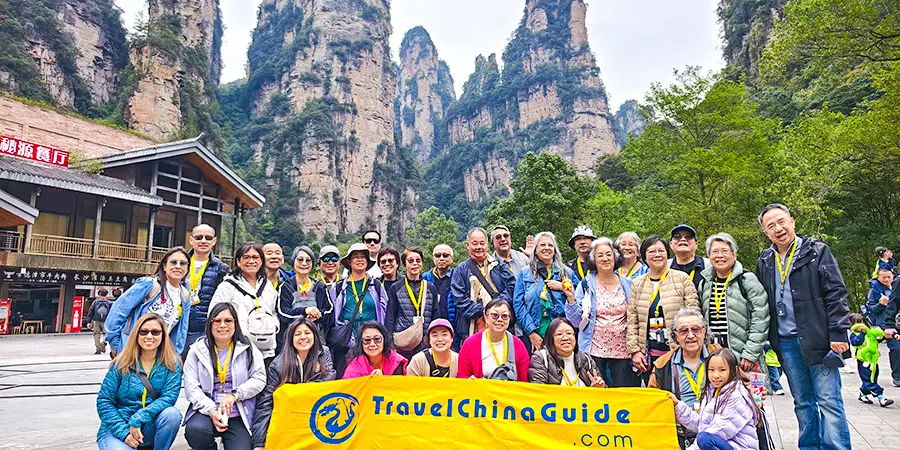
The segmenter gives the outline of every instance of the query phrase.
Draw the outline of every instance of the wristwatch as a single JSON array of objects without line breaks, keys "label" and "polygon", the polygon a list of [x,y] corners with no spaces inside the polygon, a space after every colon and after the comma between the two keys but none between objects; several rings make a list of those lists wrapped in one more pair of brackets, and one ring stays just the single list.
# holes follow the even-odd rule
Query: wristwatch
[{"label": "wristwatch", "polygon": [[238,393],[237,389],[233,389],[228,393],[231,395],[235,398],[236,401],[239,400]]}]

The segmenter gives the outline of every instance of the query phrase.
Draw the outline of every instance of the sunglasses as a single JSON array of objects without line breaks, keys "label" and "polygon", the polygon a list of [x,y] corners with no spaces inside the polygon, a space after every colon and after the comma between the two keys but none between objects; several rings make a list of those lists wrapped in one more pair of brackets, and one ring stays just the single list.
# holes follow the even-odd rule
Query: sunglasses
[{"label": "sunglasses", "polygon": [[213,241],[215,238],[215,236],[207,235],[195,235],[197,236],[192,236],[194,240],[198,241],[202,241],[204,240],[209,241]]},{"label": "sunglasses", "polygon": [[407,259],[406,262],[408,264],[420,264],[420,265],[424,262],[422,261],[424,260],[416,258],[418,259]]},{"label": "sunglasses", "polygon": [[435,258],[449,258],[451,255],[448,253],[437,253],[432,256]]},{"label": "sunglasses", "polygon": [[499,320],[506,321],[510,319],[510,314],[506,313],[502,314],[494,313],[490,313],[490,317],[495,321]]},{"label": "sunglasses", "polygon": [[380,243],[380,239],[373,239],[369,238],[371,239],[364,239],[364,243],[367,244],[378,244]]},{"label": "sunglasses", "polygon": [[698,327],[681,328],[677,330],[678,335],[684,337],[689,336],[689,333],[697,336],[701,334],[704,330],[704,328],[697,326]]},{"label": "sunglasses", "polygon": [[381,344],[383,341],[383,337],[379,336],[375,336],[377,337],[367,338],[363,338],[362,341],[363,345],[367,346],[373,343],[377,344]]},{"label": "sunglasses", "polygon": [[185,267],[189,265],[189,262],[184,260],[168,260],[167,262],[168,266],[175,267]]},{"label": "sunglasses", "polygon": [[228,318],[224,318],[226,319],[213,319],[213,321],[212,321],[214,325],[220,325],[224,324],[227,325],[231,325],[234,323],[234,319]]},{"label": "sunglasses", "polygon": [[326,263],[331,262],[337,262],[339,261],[339,257],[337,256],[326,256],[322,258],[321,257],[321,261]]},{"label": "sunglasses", "polygon": [[139,336],[144,336],[151,335],[155,337],[161,336],[162,332],[164,332],[160,329],[140,329],[138,332]]},{"label": "sunglasses", "polygon": [[313,262],[311,259],[307,258],[298,258],[294,261],[296,261],[296,263],[305,265],[310,264]]},{"label": "sunglasses", "polygon": [[395,264],[396,263],[396,259],[390,258],[392,259],[384,259],[379,262],[379,265]]}]

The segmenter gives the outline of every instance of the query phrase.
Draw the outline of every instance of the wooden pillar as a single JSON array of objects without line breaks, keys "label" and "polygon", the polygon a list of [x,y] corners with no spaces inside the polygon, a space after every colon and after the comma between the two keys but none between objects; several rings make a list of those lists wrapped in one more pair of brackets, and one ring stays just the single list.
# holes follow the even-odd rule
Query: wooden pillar
[{"label": "wooden pillar", "polygon": [[[24,253],[29,253],[31,248],[31,244],[33,231],[33,225],[28,223],[25,227],[24,247],[23,250]],[[31,207],[36,207],[37,198],[40,194],[40,188],[36,187],[33,187],[32,190],[29,203]]]},{"label": "wooden pillar", "polygon": [[200,172],[199,179],[199,186],[200,184],[199,194],[200,196],[198,205],[196,225],[200,225],[202,222],[204,199],[204,197],[203,173]]},{"label": "wooden pillar", "polygon": [[238,230],[237,226],[240,212],[240,201],[236,198],[234,209],[234,215],[232,219],[233,228],[232,229],[231,251],[231,255],[235,255]]},{"label": "wooden pillar", "polygon": [[92,255],[95,259],[99,257],[99,240],[101,228],[102,218],[102,211],[105,206],[107,201],[106,197],[97,197],[97,207],[95,219],[93,241],[93,255]]},{"label": "wooden pillar", "polygon": [[155,206],[150,206],[149,211],[149,225],[147,247],[147,261],[152,262],[154,232],[155,226],[155,219],[158,208]]}]

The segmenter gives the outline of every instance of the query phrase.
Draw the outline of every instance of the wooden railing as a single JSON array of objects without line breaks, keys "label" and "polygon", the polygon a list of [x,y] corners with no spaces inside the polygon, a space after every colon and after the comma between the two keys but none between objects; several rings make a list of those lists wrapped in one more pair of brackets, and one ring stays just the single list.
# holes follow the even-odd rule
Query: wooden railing
[{"label": "wooden railing", "polygon": [[123,243],[104,241],[99,241],[99,259],[108,259],[124,261],[137,261],[142,262],[147,260],[147,247],[134,244]]},{"label": "wooden railing", "polygon": [[17,253],[23,250],[24,234],[16,231],[0,231],[0,252],[6,252]]},{"label": "wooden railing", "polygon": [[158,263],[169,249],[167,248],[154,247],[153,246],[152,251],[151,261],[155,263]]},{"label": "wooden railing", "polygon": [[30,249],[30,253],[40,254],[85,257],[89,258],[92,257],[93,243],[92,239],[86,239],[46,235],[32,234]]}]

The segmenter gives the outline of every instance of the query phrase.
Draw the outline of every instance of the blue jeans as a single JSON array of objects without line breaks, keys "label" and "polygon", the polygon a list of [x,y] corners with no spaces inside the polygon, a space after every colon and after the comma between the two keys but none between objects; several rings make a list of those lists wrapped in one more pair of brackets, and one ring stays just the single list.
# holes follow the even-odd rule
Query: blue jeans
[{"label": "blue jeans", "polygon": [[699,433],[695,442],[700,449],[701,450],[733,450],[733,447],[725,440],[713,434],[705,432]]},{"label": "blue jeans", "polygon": [[841,394],[841,379],[838,369],[827,368],[820,364],[808,366],[804,363],[797,336],[789,338],[779,338],[783,361],[782,368],[786,374],[792,395],[800,432],[798,445],[801,450],[811,450],[830,449],[839,450],[850,449],[850,435]]},{"label": "blue jeans", "polygon": [[780,367],[776,367],[768,366],[768,374],[773,391],[778,390],[783,390],[783,387],[780,382],[780,378],[782,374]]},{"label": "blue jeans", "polygon": [[[152,443],[154,450],[168,450],[172,445],[180,428],[182,415],[176,407],[169,407],[160,412],[153,422],[145,425],[141,430],[144,439],[142,445],[147,446]],[[96,439],[100,450],[135,450],[111,434],[111,432],[107,431]]]}]

